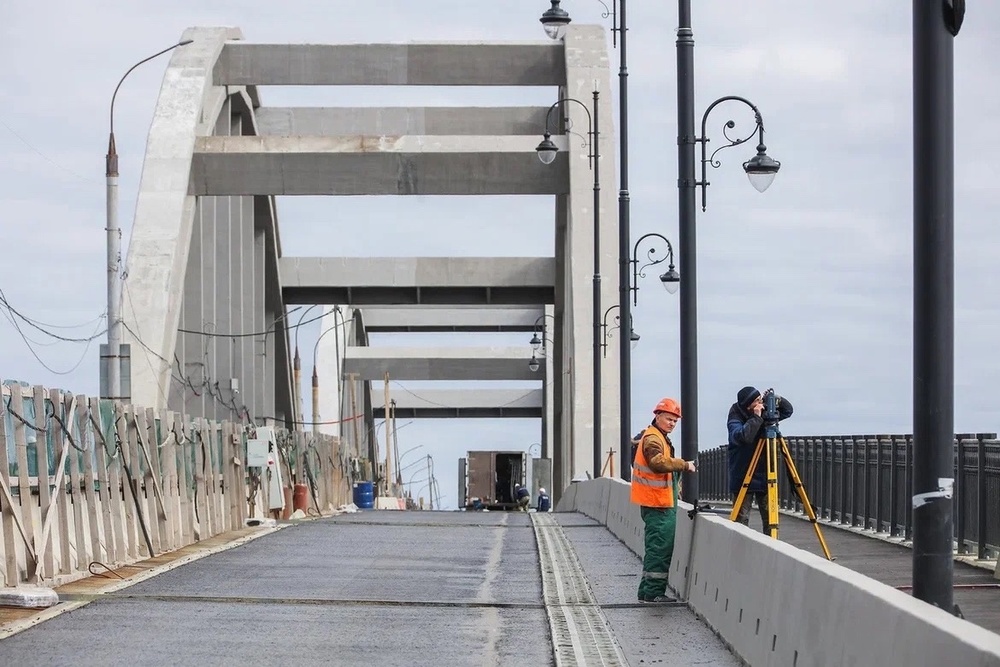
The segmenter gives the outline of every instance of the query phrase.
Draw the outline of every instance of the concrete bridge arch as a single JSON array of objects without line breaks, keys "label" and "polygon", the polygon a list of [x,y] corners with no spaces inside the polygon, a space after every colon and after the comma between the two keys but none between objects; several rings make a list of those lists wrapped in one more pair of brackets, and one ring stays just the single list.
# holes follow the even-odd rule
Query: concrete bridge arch
[{"label": "concrete bridge arch", "polygon": [[[309,304],[336,304],[365,313],[386,332],[404,326],[465,327],[468,332],[524,328],[525,311],[552,315],[540,318],[551,341],[540,373],[525,375],[531,348],[504,350],[479,348],[452,362],[442,350],[365,349],[366,332],[350,330],[366,318],[353,316],[345,332],[340,369],[364,381],[387,371],[393,376],[448,380],[529,379],[539,387],[523,401],[510,401],[510,394],[486,392],[464,407],[445,394],[436,394],[455,417],[505,408],[510,416],[540,413],[549,436],[555,489],[590,469],[593,456],[593,193],[587,146],[562,134],[562,127],[587,128],[587,113],[572,103],[555,112],[554,139],[561,150],[553,165],[541,165],[534,150],[544,129],[547,107],[271,108],[264,104],[266,86],[408,85],[552,87],[552,102],[568,96],[589,104],[595,84],[604,94],[599,104],[601,171],[601,294],[604,307],[617,302],[617,214],[610,82],[604,30],[595,26],[573,26],[562,42],[301,45],[247,43],[236,28],[190,28],[183,37],[195,41],[175,51],[166,69],[149,135],[126,268],[123,315],[131,351],[132,401],[138,404],[184,410],[193,416],[294,424],[301,395],[293,371],[288,308]],[[552,194],[555,256],[515,258],[384,258],[286,257],[281,251],[278,197],[302,195],[363,195],[460,194]],[[611,353],[603,360],[603,441],[614,442],[618,432],[618,358]],[[417,354],[427,361],[419,369],[405,358]],[[480,324],[468,324],[470,310],[481,312]],[[432,406],[413,404],[414,415]]]}]

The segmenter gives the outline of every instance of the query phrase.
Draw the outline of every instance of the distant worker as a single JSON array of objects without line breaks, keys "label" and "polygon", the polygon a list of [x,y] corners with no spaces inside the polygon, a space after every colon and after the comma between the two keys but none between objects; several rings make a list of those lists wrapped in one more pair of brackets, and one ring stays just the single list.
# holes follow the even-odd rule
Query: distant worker
[{"label": "distant worker", "polygon": [[[763,415],[764,405],[761,393],[755,387],[747,386],[738,391],[736,403],[732,405],[727,416],[729,485],[733,502],[735,503],[748,471],[759,440],[763,433],[764,420]],[[748,525],[751,503],[751,499],[756,500],[761,518],[764,533],[769,534],[769,527],[766,473],[766,455],[762,452],[751,478],[748,489],[738,513],[737,522]],[[786,399],[777,396],[778,421],[786,419],[792,415],[794,406]]]},{"label": "distant worker", "polygon": [[538,512],[546,512],[550,511],[551,504],[549,496],[544,488],[539,488],[536,508]]},{"label": "distant worker", "polygon": [[681,417],[681,405],[673,398],[664,398],[655,406],[652,423],[641,434],[632,465],[631,501],[639,506],[645,529],[643,568],[638,591],[638,601],[643,602],[670,602],[674,599],[665,595],[669,570],[673,554],[676,523],[676,505],[681,475],[676,473],[696,471],[695,462],[673,457],[674,451],[669,435]]},{"label": "distant worker", "polygon": [[519,484],[515,484],[515,497],[519,510],[527,513],[530,502],[530,492]]}]

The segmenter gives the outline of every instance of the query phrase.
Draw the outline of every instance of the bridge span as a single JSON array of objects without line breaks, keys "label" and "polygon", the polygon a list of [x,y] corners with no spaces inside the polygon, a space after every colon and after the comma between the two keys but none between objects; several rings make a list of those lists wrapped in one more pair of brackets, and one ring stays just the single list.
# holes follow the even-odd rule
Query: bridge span
[{"label": "bridge span", "polygon": [[361,512],[242,529],[169,554],[60,586],[58,605],[42,612],[6,609],[0,612],[0,664],[266,664],[290,660],[303,664],[468,665],[548,664],[563,665],[941,665],[1000,665],[1000,593],[986,570],[957,565],[956,580],[969,620],[960,619],[909,596],[898,568],[907,560],[907,549],[850,530],[827,531],[838,564],[809,553],[816,538],[807,522],[784,515],[780,543],[715,515],[703,513],[679,521],[670,585],[679,602],[647,605],[636,601],[643,526],[622,482],[606,478],[572,485],[557,513],[445,512]]}]

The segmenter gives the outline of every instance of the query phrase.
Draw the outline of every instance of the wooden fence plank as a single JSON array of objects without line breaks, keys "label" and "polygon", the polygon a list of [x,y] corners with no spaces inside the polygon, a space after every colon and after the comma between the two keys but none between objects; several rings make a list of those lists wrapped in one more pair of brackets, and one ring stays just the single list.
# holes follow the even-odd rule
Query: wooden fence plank
[{"label": "wooden fence plank", "polygon": [[194,487],[194,467],[192,461],[192,456],[194,449],[194,430],[185,428],[187,421],[184,415],[175,415],[177,431],[185,435],[183,441],[178,444],[178,468],[180,499],[180,525],[182,536],[182,545],[188,545],[196,541],[195,532],[196,519],[193,499]]},{"label": "wooden fence plank", "polygon": [[195,505],[197,528],[197,540],[203,540],[211,536],[211,522],[208,515],[207,491],[206,428],[204,419],[196,419],[193,427],[196,442],[194,455]]},{"label": "wooden fence plank", "polygon": [[155,410],[148,407],[145,411],[145,418],[147,427],[146,448],[148,463],[152,472],[150,479],[152,480],[156,503],[153,513],[160,553],[172,550],[171,543],[167,531],[166,522],[167,518],[166,497],[163,487],[165,480],[161,457],[162,448],[167,432],[165,426],[159,419]]},{"label": "wooden fence plank", "polygon": [[144,489],[143,461],[139,452],[138,441],[138,434],[140,427],[138,420],[138,414],[141,410],[129,404],[126,408],[126,429],[127,439],[122,441],[122,445],[126,448],[127,456],[124,462],[131,473],[130,487],[132,492],[127,501],[128,505],[135,510],[135,542],[139,557],[150,557],[155,555],[147,541],[149,537],[149,517],[146,508],[146,501]]},{"label": "wooden fence plank", "polygon": [[[76,447],[71,442],[68,462],[70,479],[69,488],[70,492],[67,496],[73,523],[75,562],[72,572],[81,569],[84,563],[90,563],[89,554],[90,548],[88,536],[85,525],[86,500],[84,494],[84,487],[81,471],[82,466],[80,458],[83,453],[75,447],[84,448],[86,441],[79,432],[78,419],[81,405],[79,399],[72,397],[75,413],[71,418],[68,414],[64,422],[71,433]],[[70,394],[66,394],[63,400],[70,398]]]},{"label": "wooden fence plank", "polygon": [[175,415],[173,411],[167,411],[161,414],[161,423],[162,433],[165,439],[160,454],[161,463],[164,471],[164,493],[167,513],[166,530],[169,541],[169,548],[173,550],[182,546],[181,537],[179,528],[180,506],[177,471],[178,439],[175,433]]},{"label": "wooden fence plank", "polygon": [[209,502],[209,514],[211,518],[211,529],[210,534],[214,536],[222,532],[218,477],[219,463],[219,431],[217,423],[213,421],[205,420],[207,437],[206,448],[206,459],[208,475],[207,482],[207,494]]},{"label": "wooden fence plank", "polygon": [[159,509],[154,476],[148,455],[148,434],[149,430],[145,409],[135,407],[134,412],[134,421],[135,429],[131,432],[130,443],[134,444],[135,458],[135,464],[138,469],[136,478],[139,491],[139,497],[148,538],[152,546],[151,556],[161,553],[157,517]]},{"label": "wooden fence plank", "polygon": [[134,486],[128,441],[128,436],[131,426],[128,419],[129,413],[125,406],[115,400],[114,407],[115,418],[114,422],[118,467],[120,471],[121,502],[124,518],[123,524],[125,553],[126,557],[135,560],[139,558],[139,541],[134,498]]},{"label": "wooden fence plank", "polygon": [[[8,436],[5,424],[6,418],[0,413],[0,482],[2,486],[4,495],[0,500],[2,504],[2,513],[1,517],[5,570],[4,582],[6,587],[14,587],[19,583],[20,573],[17,555],[17,542],[14,531],[16,523],[23,534],[23,527],[20,523],[20,506],[16,505],[10,489],[10,474],[11,470],[8,446]],[[27,539],[26,533],[21,537]]]},{"label": "wooden fence plank", "polygon": [[88,436],[94,428],[90,422],[90,406],[85,395],[77,395],[78,413],[78,425],[81,438],[80,443],[87,448],[87,452],[83,455],[83,472],[84,496],[86,507],[90,540],[89,561],[102,559],[101,544],[99,503],[96,491],[94,469],[94,462],[96,458],[96,449],[102,446],[99,437],[95,434],[93,438]]},{"label": "wooden fence plank", "polygon": [[247,471],[245,465],[244,449],[245,433],[245,428],[241,426],[234,429],[233,453],[234,451],[233,465],[236,483],[237,494],[236,498],[237,516],[237,528],[243,527],[248,515],[248,496],[249,498]]},{"label": "wooden fence plank", "polygon": [[52,435],[51,431],[46,430],[44,390],[41,386],[35,385],[32,390],[34,414],[33,420],[26,420],[34,424],[35,448],[37,471],[39,507],[42,530],[36,543],[36,550],[42,562],[41,568],[29,574],[29,579],[36,578],[40,575],[51,576],[55,573],[55,561],[53,549],[49,545],[44,531],[45,525],[43,517],[48,516],[53,506],[53,501],[50,487],[48,445],[48,440]]},{"label": "wooden fence plank", "polygon": [[230,464],[231,457],[230,453],[232,438],[232,424],[227,421],[221,424],[221,433],[222,453],[220,459],[221,469],[224,524],[224,531],[232,530],[235,522],[234,517],[235,512],[234,501],[235,493],[232,470]]},{"label": "wooden fence plank", "polygon": [[[73,552],[79,554],[81,547],[84,549],[83,556],[77,556],[78,561],[86,557],[85,539],[83,535],[82,515],[74,500],[80,492],[78,467],[73,466],[77,461],[74,436],[72,432],[76,419],[76,398],[71,394],[65,394],[57,389],[50,389],[49,393],[53,414],[58,417],[62,424],[54,417],[48,421],[56,458],[59,462],[57,470],[57,481],[54,485],[55,500],[58,511],[54,519],[59,523],[53,527],[53,537],[59,537],[60,561],[59,571],[64,574],[70,574],[76,570]],[[75,479],[72,473],[77,470]]]},{"label": "wooden fence plank", "polygon": [[37,546],[40,527],[35,518],[35,509],[36,503],[31,490],[27,449],[26,425],[22,418],[24,410],[23,392],[20,384],[15,383],[10,386],[10,395],[8,401],[8,408],[13,416],[16,456],[18,471],[18,501],[20,505],[20,515],[26,532],[30,537],[29,557],[25,577],[34,572],[37,567]]},{"label": "wooden fence plank", "polygon": [[[114,443],[114,426],[106,435],[103,430],[103,424],[99,398],[91,398],[89,403],[92,426],[95,430],[95,448],[98,482],[100,489],[102,524],[104,539],[106,565],[113,567],[123,561],[125,553],[121,525],[121,506],[117,470],[117,453]],[[100,553],[95,558],[100,559]]]}]

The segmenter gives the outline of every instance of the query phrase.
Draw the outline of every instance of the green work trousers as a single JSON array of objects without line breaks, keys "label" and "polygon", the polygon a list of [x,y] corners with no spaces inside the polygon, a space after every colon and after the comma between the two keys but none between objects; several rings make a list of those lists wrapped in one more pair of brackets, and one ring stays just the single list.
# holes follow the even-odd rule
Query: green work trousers
[{"label": "green work trousers", "polygon": [[645,525],[643,568],[638,591],[638,600],[649,600],[665,594],[674,547],[676,522],[676,500],[679,496],[680,474],[675,472],[672,491],[674,499],[675,508],[661,508],[641,507],[641,516]]},{"label": "green work trousers", "polygon": [[676,508],[659,508],[641,507],[641,514],[645,527],[643,569],[638,590],[638,599],[643,600],[651,600],[657,596],[664,595],[674,547],[676,522]]}]

